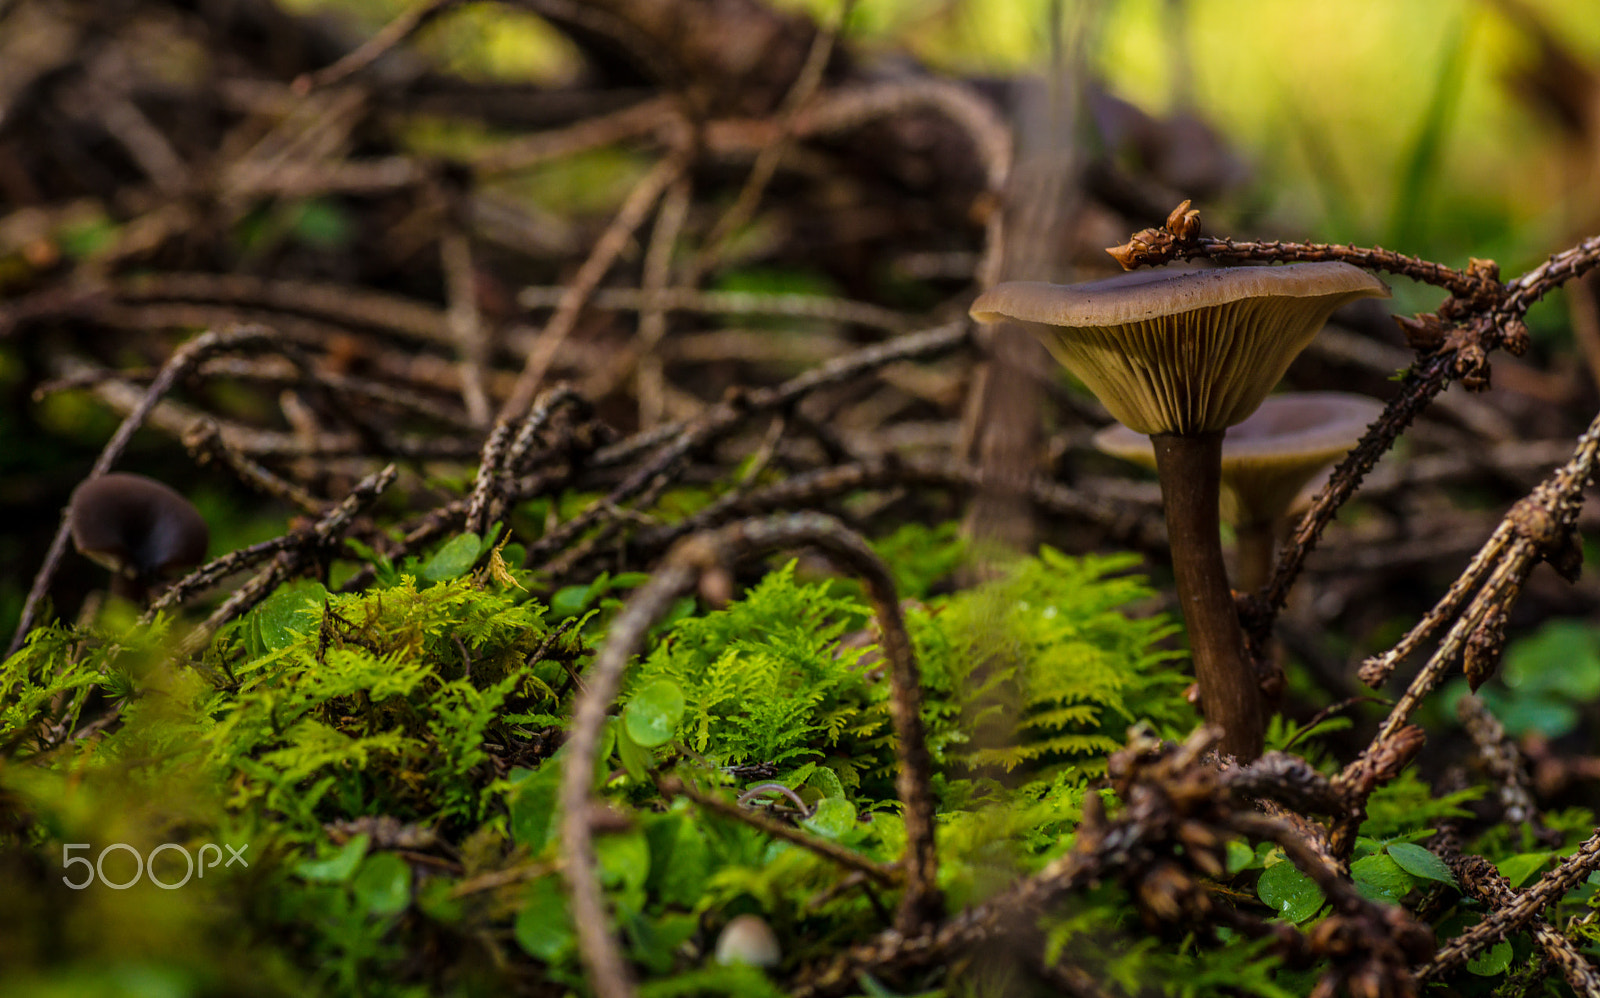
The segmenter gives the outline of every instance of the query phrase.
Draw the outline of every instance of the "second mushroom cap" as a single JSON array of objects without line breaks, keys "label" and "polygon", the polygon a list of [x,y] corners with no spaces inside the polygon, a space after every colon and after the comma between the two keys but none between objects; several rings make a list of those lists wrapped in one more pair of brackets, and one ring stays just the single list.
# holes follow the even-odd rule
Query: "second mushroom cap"
[{"label": "second mushroom cap", "polygon": [[[1296,392],[1269,396],[1252,416],[1231,428],[1224,438],[1221,461],[1222,482],[1232,498],[1232,510],[1225,509],[1225,518],[1236,525],[1272,521],[1286,514],[1303,488],[1324,468],[1355,446],[1365,429],[1383,413],[1383,403],[1367,396],[1337,392]],[[1151,469],[1155,467],[1154,450],[1147,436],[1114,424],[1094,435],[1095,447],[1107,453]]]}]

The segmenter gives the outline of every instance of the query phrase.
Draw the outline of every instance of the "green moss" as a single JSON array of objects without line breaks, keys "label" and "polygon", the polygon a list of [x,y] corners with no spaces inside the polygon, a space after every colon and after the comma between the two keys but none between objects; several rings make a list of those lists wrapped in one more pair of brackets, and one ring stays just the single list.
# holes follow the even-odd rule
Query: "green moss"
[{"label": "green moss", "polygon": [[[119,980],[135,991],[166,995],[501,993],[515,981],[579,990],[582,978],[561,880],[555,801],[564,756],[558,745],[585,662],[636,576],[615,576],[555,596],[559,613],[528,597],[529,576],[496,560],[492,540],[463,535],[380,573],[378,586],[360,594],[331,594],[316,582],[290,583],[213,640],[197,661],[173,656],[182,627],[107,614],[102,630],[45,626],[0,671],[0,794],[11,820],[0,828],[0,956],[23,994],[100,993]],[[782,973],[876,934],[885,897],[839,886],[841,870],[816,854],[658,793],[651,770],[673,769],[716,795],[782,782],[805,803],[799,826],[883,865],[898,861],[907,839],[895,796],[888,688],[870,611],[851,582],[798,580],[792,561],[719,610],[681,604],[628,674],[622,712],[605,726],[595,788],[625,820],[595,840],[600,872],[619,937],[648,994],[774,993],[777,979],[710,961],[719,928],[738,913],[762,914],[786,947]],[[960,543],[951,530],[905,531],[884,543],[924,602],[908,604],[908,622],[924,676],[926,722],[936,769],[941,890],[954,908],[980,903],[1070,851],[1089,794],[1119,805],[1094,783],[1134,722],[1179,737],[1195,724],[1167,617],[1133,612],[1153,597],[1128,556],[1072,558],[1050,550],[1016,562],[998,579],[947,597],[924,594],[959,561]],[[1108,884],[1042,925],[1054,951],[1131,993],[1304,995],[1316,975],[1285,971],[1263,947],[1219,932],[1166,947],[1139,933],[1127,895]],[[1357,856],[1368,865],[1428,858],[1417,844],[1437,822],[1462,814],[1471,792],[1439,797],[1409,774],[1375,794]],[[170,884],[209,846],[213,858],[232,846],[249,865],[211,866],[178,891],[141,879],[126,890],[62,885],[90,868],[63,860],[100,855],[107,880],[132,879],[135,852]],[[1016,963],[977,961],[943,985],[949,995],[986,995],[1018,983]],[[1250,904],[1268,854],[1234,842],[1226,887]],[[1403,904],[1443,886],[1416,861],[1391,893]],[[1503,835],[1477,847],[1514,863],[1537,844]],[[1556,816],[1572,849],[1590,815]],[[580,621],[557,638],[552,621]]]}]

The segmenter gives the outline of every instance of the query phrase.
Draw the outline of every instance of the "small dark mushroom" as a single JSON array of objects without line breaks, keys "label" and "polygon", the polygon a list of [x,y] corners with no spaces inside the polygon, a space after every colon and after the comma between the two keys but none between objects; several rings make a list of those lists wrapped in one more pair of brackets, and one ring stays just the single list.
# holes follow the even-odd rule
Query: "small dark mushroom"
[{"label": "small dark mushroom", "polygon": [[205,557],[209,541],[208,525],[191,502],[170,487],[144,476],[124,473],[109,473],[82,483],[73,494],[68,513],[71,536],[77,550],[113,572],[112,592],[136,602],[144,601],[152,584],[182,568],[198,565]]}]

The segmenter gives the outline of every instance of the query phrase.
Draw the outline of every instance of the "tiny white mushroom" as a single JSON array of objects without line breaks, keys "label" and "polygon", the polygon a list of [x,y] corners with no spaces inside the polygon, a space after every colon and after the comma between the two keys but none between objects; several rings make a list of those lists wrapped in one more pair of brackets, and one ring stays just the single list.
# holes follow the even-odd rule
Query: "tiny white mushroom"
[{"label": "tiny white mushroom", "polygon": [[773,932],[764,919],[754,914],[738,915],[726,925],[719,936],[716,946],[716,961],[724,965],[742,963],[764,968],[775,967],[781,961],[781,949]]}]

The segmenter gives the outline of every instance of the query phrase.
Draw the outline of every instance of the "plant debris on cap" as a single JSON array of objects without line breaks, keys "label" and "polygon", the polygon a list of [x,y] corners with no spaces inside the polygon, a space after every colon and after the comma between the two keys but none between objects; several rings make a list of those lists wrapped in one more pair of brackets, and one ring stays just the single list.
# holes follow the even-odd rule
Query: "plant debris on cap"
[{"label": "plant debris on cap", "polygon": [[69,525],[75,548],[121,577],[146,582],[183,567],[199,564],[204,559],[209,542],[209,527],[190,501],[167,485],[138,474],[110,473],[84,482],[74,491],[69,508]]},{"label": "plant debris on cap", "polygon": [[1139,433],[1192,435],[1222,430],[1248,418],[1336,308],[1359,297],[1388,297],[1389,287],[1373,275],[1341,261],[1258,267],[1235,267],[1183,272],[1141,271],[1074,286],[1022,281],[1000,284],[978,297],[970,313],[982,323],[1009,319],[1026,324],[1062,363],[1088,386],[1118,421]]},{"label": "plant debris on cap", "polygon": [[[1383,403],[1367,396],[1338,392],[1297,392],[1269,396],[1251,416],[1227,430],[1222,447],[1221,477],[1231,503],[1224,503],[1225,518],[1236,525],[1271,521],[1287,513],[1299,493],[1322,469],[1354,448],[1366,428],[1381,415]],[[1101,451],[1154,470],[1155,453],[1148,436],[1115,424],[1096,433],[1093,443]]]}]

